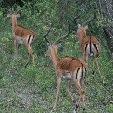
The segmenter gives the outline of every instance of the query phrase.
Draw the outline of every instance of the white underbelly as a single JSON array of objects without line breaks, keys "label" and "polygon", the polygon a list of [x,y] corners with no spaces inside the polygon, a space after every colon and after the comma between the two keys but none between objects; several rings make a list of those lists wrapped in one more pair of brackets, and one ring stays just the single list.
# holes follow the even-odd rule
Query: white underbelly
[{"label": "white underbelly", "polygon": [[64,73],[63,78],[67,79],[71,79],[71,74],[69,72],[65,72],[65,75]]},{"label": "white underbelly", "polygon": [[23,44],[23,42],[22,37],[16,36],[16,39],[19,44]]}]

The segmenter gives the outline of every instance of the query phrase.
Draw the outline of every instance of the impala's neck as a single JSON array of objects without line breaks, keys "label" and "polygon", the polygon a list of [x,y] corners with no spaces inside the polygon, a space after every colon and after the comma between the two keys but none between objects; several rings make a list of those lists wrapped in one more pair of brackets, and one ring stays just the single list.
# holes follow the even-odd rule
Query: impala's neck
[{"label": "impala's neck", "polygon": [[54,66],[56,69],[57,63],[58,65],[59,58],[57,53],[57,49],[56,46],[51,46],[51,55]]},{"label": "impala's neck", "polygon": [[12,32],[14,33],[15,32],[15,28],[17,24],[17,18],[14,14],[12,17],[11,23],[12,21]]},{"label": "impala's neck", "polygon": [[78,36],[81,43],[86,36],[86,31],[82,29],[81,28],[78,32]]}]

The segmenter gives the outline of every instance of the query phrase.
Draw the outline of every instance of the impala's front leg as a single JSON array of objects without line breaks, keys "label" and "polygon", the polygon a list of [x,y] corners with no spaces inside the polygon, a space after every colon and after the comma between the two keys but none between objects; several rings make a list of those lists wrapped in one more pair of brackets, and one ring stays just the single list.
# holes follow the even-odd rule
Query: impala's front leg
[{"label": "impala's front leg", "polygon": [[16,59],[18,54],[18,43],[16,39],[14,39],[14,48],[15,50],[14,55],[14,59]]},{"label": "impala's front leg", "polygon": [[61,78],[60,74],[61,76],[61,74],[58,70],[57,73],[57,91],[55,99],[54,105],[51,111],[52,112],[55,108],[57,104],[59,92],[60,90]]}]

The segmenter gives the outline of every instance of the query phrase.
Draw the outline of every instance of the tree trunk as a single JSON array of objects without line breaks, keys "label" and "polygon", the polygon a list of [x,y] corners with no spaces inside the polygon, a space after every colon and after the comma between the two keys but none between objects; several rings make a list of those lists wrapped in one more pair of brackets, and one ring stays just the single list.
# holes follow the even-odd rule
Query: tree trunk
[{"label": "tree trunk", "polygon": [[65,24],[66,20],[66,12],[68,9],[68,5],[69,1],[67,0],[59,0],[58,3],[59,12],[60,20],[60,24],[62,28]]},{"label": "tree trunk", "polygon": [[102,26],[105,36],[105,38],[107,42],[108,47],[110,51],[112,59],[113,61],[113,27],[111,23],[112,20],[113,22],[113,11],[112,6],[113,8],[113,4],[112,0],[98,0],[98,2],[96,2],[97,6],[98,9],[101,16],[102,16],[102,20],[103,18],[106,24],[103,24]]}]

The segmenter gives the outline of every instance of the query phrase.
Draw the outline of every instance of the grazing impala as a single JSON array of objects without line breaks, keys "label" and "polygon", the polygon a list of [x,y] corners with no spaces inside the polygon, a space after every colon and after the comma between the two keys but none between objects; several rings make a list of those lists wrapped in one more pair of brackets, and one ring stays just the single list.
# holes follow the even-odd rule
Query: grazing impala
[{"label": "grazing impala", "polygon": [[27,49],[29,54],[29,56],[27,62],[28,64],[29,60],[29,57],[31,57],[34,64],[34,56],[31,44],[32,44],[33,40],[34,40],[35,34],[34,32],[21,26],[17,24],[17,17],[20,17],[20,14],[12,13],[14,14],[7,14],[7,17],[11,17],[12,31],[12,35],[14,42],[15,53],[14,54],[14,58],[17,58],[18,50],[18,44],[22,44],[23,43]]},{"label": "grazing impala", "polygon": [[[82,102],[84,101],[84,97],[85,95],[84,91],[82,87],[83,77],[85,76],[86,70],[86,66],[83,61],[82,61],[79,59],[73,57],[67,56],[63,57],[59,57],[57,53],[57,50],[61,41],[61,39],[65,38],[69,35],[70,31],[69,29],[69,33],[65,36],[62,36],[64,37],[58,39],[55,43],[51,43],[51,41],[49,41],[47,37],[48,33],[44,36],[45,40],[48,42],[49,46],[47,51],[46,52],[46,56],[51,56],[55,70],[57,79],[57,90],[56,97],[53,108],[52,107],[52,112],[56,106],[58,98],[60,88],[61,78],[65,78],[70,79],[74,82],[75,86],[79,92],[80,93],[79,102],[81,101]],[[67,84],[67,88],[68,88],[67,90],[70,95],[69,87],[69,84]]]},{"label": "grazing impala", "polygon": [[[87,63],[88,61],[88,57],[93,57],[94,61],[93,59],[93,66],[95,62],[97,69],[98,70],[100,75],[101,75],[100,72],[98,63],[97,58],[99,56],[100,52],[100,44],[98,40],[95,36],[87,36],[86,31],[88,27],[87,25],[92,19],[89,20],[82,24],[83,25],[78,24],[78,28],[76,36],[79,38],[80,45],[80,49],[82,52],[83,56],[83,60]],[[94,18],[93,19],[95,19],[95,15]]]}]

